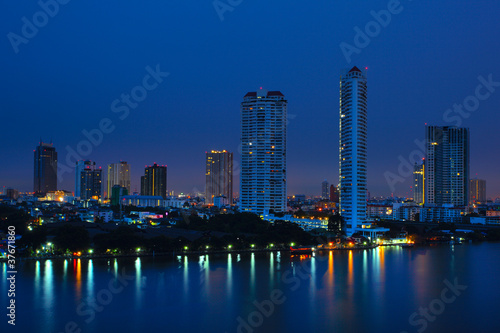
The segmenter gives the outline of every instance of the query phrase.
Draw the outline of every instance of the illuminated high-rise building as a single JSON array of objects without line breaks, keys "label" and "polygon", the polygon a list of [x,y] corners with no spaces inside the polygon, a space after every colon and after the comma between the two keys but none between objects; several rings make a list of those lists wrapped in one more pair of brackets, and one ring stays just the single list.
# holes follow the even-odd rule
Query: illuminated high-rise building
[{"label": "illuminated high-rise building", "polygon": [[107,182],[106,195],[111,199],[113,186],[118,185],[127,189],[127,193],[130,193],[130,188],[131,184],[130,177],[130,166],[126,161],[122,161],[118,163],[109,164],[107,170]]},{"label": "illuminated high-rise building", "polygon": [[469,132],[468,128],[462,128],[447,126],[426,126],[426,145],[425,176],[425,204],[452,204],[455,206],[466,206],[470,203],[468,199],[469,193],[469,162],[470,158],[469,147]]},{"label": "illuminated high-rise building", "polygon": [[87,160],[80,160],[76,162],[75,171],[75,190],[74,194],[76,198],[77,197],[82,198],[81,193],[81,187],[82,177],[81,172],[86,169],[95,170],[95,162],[94,162]]},{"label": "illuminated high-rise building", "polygon": [[141,195],[152,196],[160,196],[166,199],[167,193],[167,165],[160,166],[155,163],[151,166],[146,166],[145,171],[145,175],[141,177]]},{"label": "illuminated high-rise building", "polygon": [[469,191],[469,197],[470,205],[475,204],[486,204],[486,180],[484,180],[475,178],[470,180]]},{"label": "illuminated high-rise building", "polygon": [[102,172],[101,168],[88,167],[81,170],[80,175],[81,182],[80,183],[80,192],[79,196],[81,200],[89,200],[91,199],[98,200],[101,198],[102,188]]},{"label": "illuminated high-rise building", "polygon": [[413,186],[413,198],[414,202],[420,204],[424,204],[425,202],[425,182],[424,184],[425,178],[425,158],[420,165],[416,163],[415,162],[413,174],[414,179]]},{"label": "illuminated high-rise building", "polygon": [[340,145],[339,162],[340,166],[339,171],[340,195],[340,214],[344,218],[347,228],[347,234],[355,233],[358,225],[366,221],[367,198],[367,80],[365,74],[358,67],[354,67],[342,75],[340,81]]},{"label": "illuminated high-rise building", "polygon": [[325,179],[322,183],[322,193],[321,198],[324,199],[328,200],[329,198],[329,184],[327,180]]},{"label": "illuminated high-rise building", "polygon": [[330,190],[329,199],[330,201],[335,203],[339,203],[339,192],[336,186],[332,184],[330,186]]},{"label": "illuminated high-rise building", "polygon": [[207,204],[214,204],[214,198],[219,197],[224,197],[229,204],[232,204],[233,200],[233,153],[227,152],[226,150],[220,151],[216,151],[212,150],[211,152],[206,152],[206,173],[205,202]]},{"label": "illuminated high-rise building", "polygon": [[34,192],[40,194],[45,194],[50,191],[57,191],[57,153],[52,143],[44,143],[41,141],[34,151]]},{"label": "illuminated high-rise building", "polygon": [[265,211],[283,212],[287,210],[286,195],[287,184],[286,155],[287,102],[284,95],[278,91],[268,91],[261,89],[256,92],[247,92],[241,104],[241,141],[242,147],[240,187],[240,210],[262,214]]},{"label": "illuminated high-rise building", "polygon": [[111,190],[111,194],[108,194],[108,197],[110,197],[110,204],[114,206],[119,205],[120,201],[120,197],[125,196],[129,194],[127,188],[118,185],[114,185]]}]

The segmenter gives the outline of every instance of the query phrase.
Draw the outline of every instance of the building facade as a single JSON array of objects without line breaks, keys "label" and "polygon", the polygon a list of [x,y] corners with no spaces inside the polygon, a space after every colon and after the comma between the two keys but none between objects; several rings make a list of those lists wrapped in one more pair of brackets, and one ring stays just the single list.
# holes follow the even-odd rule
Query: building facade
[{"label": "building facade", "polygon": [[486,202],[486,180],[479,179],[475,178],[470,180],[469,191],[469,203],[470,205],[477,204],[485,204]]},{"label": "building facade", "polygon": [[415,203],[420,204],[424,204],[425,202],[425,158],[422,163],[423,164],[419,164],[415,163],[414,168],[413,175],[414,179],[413,184],[413,199]]},{"label": "building facade", "polygon": [[80,180],[81,178],[80,186],[80,192],[79,196],[81,200],[91,200],[89,199],[98,200],[101,198],[102,184],[102,170],[99,168],[84,168],[80,173]]},{"label": "building facade", "polygon": [[330,194],[329,199],[330,201],[335,203],[339,203],[339,193],[337,187],[332,184],[330,186]]},{"label": "building facade", "polygon": [[155,163],[151,166],[146,166],[145,171],[145,175],[141,177],[141,196],[160,196],[165,200],[167,196],[167,165],[160,166]]},{"label": "building facade", "polygon": [[76,198],[81,198],[81,185],[82,177],[81,172],[86,169],[95,170],[95,166],[96,166],[95,162],[93,162],[89,160],[80,160],[76,162],[75,171],[75,190],[74,194]]},{"label": "building facade", "polygon": [[469,162],[470,158],[469,147],[469,131],[467,128],[432,126],[426,126],[426,132],[425,193],[425,203],[441,205],[444,204],[451,204],[455,206],[467,206],[469,202],[468,198],[469,194]]},{"label": "building facade", "polygon": [[340,83],[340,119],[339,130],[340,134],[339,147],[339,160],[340,206],[340,214],[344,217],[349,234],[356,232],[356,228],[366,221],[367,169],[367,80],[365,74],[358,67],[353,67],[351,70],[341,76]]},{"label": "building facade", "polygon": [[321,198],[324,199],[329,200],[329,184],[327,180],[326,179],[322,182],[321,189],[322,187]]},{"label": "building facade", "polygon": [[225,197],[228,203],[232,205],[233,199],[233,154],[224,150],[222,151],[216,151],[212,150],[211,152],[206,152],[206,169],[205,204],[214,204],[214,198],[219,197]]},{"label": "building facade", "polygon": [[[119,205],[120,201],[120,198],[129,194],[128,189],[119,185],[114,185],[111,190],[111,194],[110,201],[111,205]],[[109,198],[109,193],[108,196]]]},{"label": "building facade", "polygon": [[34,149],[34,192],[38,194],[45,194],[50,191],[57,191],[57,153],[55,148],[52,143],[44,143],[40,140],[40,144]]},{"label": "building facade", "polygon": [[287,186],[286,154],[287,116],[287,101],[282,93],[278,91],[268,91],[261,89],[256,92],[250,92],[245,95],[241,107],[241,143],[242,147],[240,187],[240,210],[261,214],[265,211],[283,212],[287,210],[286,192]]},{"label": "building facade", "polygon": [[110,199],[112,192],[113,186],[118,185],[127,189],[127,192],[130,193],[131,187],[130,189],[131,184],[130,177],[130,166],[126,161],[121,161],[118,163],[109,164],[107,168],[107,179],[106,194]]},{"label": "building facade", "polygon": [[454,207],[451,205],[443,205],[441,206],[427,206],[420,209],[420,222],[433,222],[456,223],[462,223],[462,217],[464,217],[466,212],[464,207]]}]

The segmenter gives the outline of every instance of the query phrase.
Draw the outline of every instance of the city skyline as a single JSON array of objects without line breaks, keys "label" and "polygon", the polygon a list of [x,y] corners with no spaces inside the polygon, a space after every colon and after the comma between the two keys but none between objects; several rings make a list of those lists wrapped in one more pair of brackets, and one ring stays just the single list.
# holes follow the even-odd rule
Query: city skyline
[{"label": "city skyline", "polygon": [[39,0],[2,2],[0,49],[4,66],[0,66],[0,138],[5,143],[0,151],[0,264],[4,326],[24,332],[149,332],[163,329],[172,332],[496,332],[500,325],[493,311],[484,311],[500,298],[497,282],[500,241],[500,158],[498,154],[500,91],[499,1],[411,0],[296,1],[232,0],[190,1],[93,1]]},{"label": "city skyline", "polygon": [[[80,177],[77,176],[84,168],[91,164],[92,164],[91,168],[96,168],[95,162],[88,160],[80,160],[76,162],[74,179],[76,179],[74,189],[61,188],[57,188],[57,190],[64,190],[72,192],[78,197],[79,186],[79,181]],[[112,163],[108,165],[108,175],[111,167],[121,166],[122,168],[125,167],[126,173],[124,180],[127,185],[126,188],[131,184],[129,171],[130,165],[127,164],[127,162],[122,161],[118,163]],[[36,172],[36,151],[41,147],[48,147],[51,149],[56,149],[53,143],[48,144],[40,141],[40,146],[37,146],[35,150],[35,174]],[[415,198],[415,181],[416,183],[415,176],[412,179],[412,185],[410,185],[410,194],[406,197],[411,198]],[[109,187],[108,178],[103,182],[102,194],[103,196]],[[434,128],[441,128],[458,129],[452,126],[451,127],[443,126],[430,126],[426,124],[425,128],[427,133],[429,127]],[[323,196],[324,192],[323,188],[317,193],[307,193],[306,195],[313,196]],[[471,155],[470,154],[468,129],[467,129],[467,156]],[[417,166],[419,169],[423,165],[415,165],[412,172],[414,176],[417,171]],[[200,192],[195,186],[193,189],[194,193],[188,192],[185,192],[193,194]],[[139,189],[134,188],[134,191],[128,192],[131,193],[136,192],[141,193],[140,186]],[[305,194],[297,191],[297,193],[287,193],[287,196],[298,194]],[[18,188],[12,187],[3,186],[4,189],[11,188],[18,190]],[[469,194],[469,189],[465,188],[464,190],[467,196]],[[495,200],[496,197],[491,197],[485,196],[489,199]],[[428,151],[430,146],[429,147],[430,142],[427,142],[427,151]],[[139,176],[139,187],[140,185],[141,181]],[[323,184],[328,181],[325,180],[321,183]],[[181,193],[181,191],[176,191],[176,193]],[[236,196],[240,193],[235,192]],[[467,170],[470,168],[467,164]],[[169,192],[174,189],[168,189]],[[57,157],[57,150],[56,153],[56,159]],[[23,191],[26,192],[32,192],[30,191]],[[428,152],[426,152],[426,157]],[[468,180],[466,182],[468,185]],[[466,163],[469,164],[470,162]]]},{"label": "city skyline", "polygon": [[[424,124],[468,126],[472,133],[482,133],[471,138],[471,176],[488,180],[487,197],[500,197],[500,185],[495,156],[489,156],[498,140],[495,129],[496,107],[500,100],[498,89],[500,67],[494,55],[499,48],[493,35],[481,33],[485,27],[495,32],[496,21],[482,13],[500,9],[500,4],[491,1],[471,4],[443,1],[439,3],[406,2],[401,13],[392,17],[391,23],[347,61],[339,45],[344,42],[354,46],[355,27],[363,28],[374,19],[369,13],[386,7],[387,3],[374,1],[355,5],[339,3],[313,4],[300,11],[305,23],[296,27],[298,4],[266,4],[266,9],[261,15],[263,22],[257,32],[238,23],[252,18],[260,3],[246,4],[238,7],[221,23],[210,5],[191,8],[188,4],[158,4],[138,31],[125,23],[124,32],[130,34],[134,52],[105,53],[107,43],[115,38],[117,31],[107,31],[109,17],[92,29],[81,30],[82,18],[97,11],[95,4],[73,10],[64,10],[28,44],[19,46],[19,53],[14,53],[8,39],[4,40],[6,60],[11,65],[3,69],[5,76],[13,78],[2,86],[5,98],[0,101],[4,122],[10,124],[1,134],[4,140],[15,136],[16,142],[1,152],[0,185],[28,192],[32,187],[30,158],[24,152],[32,151],[37,136],[52,137],[62,163],[68,155],[67,147],[76,150],[79,142],[87,139],[82,131],[89,133],[105,118],[112,120],[113,131],[104,135],[85,158],[104,165],[126,159],[131,166],[132,190],[140,190],[141,165],[157,160],[168,163],[172,174],[177,176],[169,186],[177,192],[191,192],[204,186],[204,151],[223,148],[235,152],[235,160],[239,160],[239,97],[251,88],[261,86],[280,90],[287,95],[292,106],[289,111],[288,193],[318,194],[317,185],[321,179],[338,179],[336,145],[330,138],[338,137],[336,101],[338,97],[337,79],[341,70],[356,64],[367,66],[371,92],[369,108],[374,114],[369,123],[370,146],[368,160],[368,188],[373,195],[411,195],[412,176],[407,176],[392,189],[383,175],[387,172],[398,174],[399,156],[407,160],[412,152],[420,149],[414,140],[424,140]],[[128,94],[157,68],[162,73],[168,73],[138,106],[122,112],[114,112],[110,105],[123,94]],[[175,38],[168,43],[159,42],[166,38],[164,32],[185,24],[174,10],[195,15],[204,27],[203,31],[187,30],[183,38]],[[5,20],[6,28],[19,33],[22,23],[20,18],[40,9],[36,3],[25,5],[13,3]],[[454,112],[454,106],[470,100],[479,84],[493,81],[481,94],[491,93],[474,111]],[[275,31],[275,12],[289,15],[275,35],[290,32],[289,38],[276,40],[272,35],[261,36],[258,31]],[[62,174],[61,189],[72,190],[75,171]],[[69,55],[54,53],[52,46],[61,44]],[[465,26],[457,23],[465,11],[471,24]],[[138,10],[133,4],[122,7],[123,15]],[[209,45],[185,42],[200,38],[212,41]],[[441,29],[439,22],[444,16],[450,28]],[[249,43],[238,36],[253,36],[255,43]],[[83,34],[90,36],[83,40],[71,38]],[[103,47],[101,51],[89,46],[95,43]],[[215,132],[211,130],[222,125],[225,131]],[[18,135],[19,128],[33,135]],[[123,24],[121,15],[112,18]],[[256,49],[266,50],[265,55],[256,53]],[[163,130],[147,130],[161,125]],[[396,46],[399,52],[387,52]],[[239,181],[235,175],[235,191]],[[490,163],[482,163],[487,156]]]}]

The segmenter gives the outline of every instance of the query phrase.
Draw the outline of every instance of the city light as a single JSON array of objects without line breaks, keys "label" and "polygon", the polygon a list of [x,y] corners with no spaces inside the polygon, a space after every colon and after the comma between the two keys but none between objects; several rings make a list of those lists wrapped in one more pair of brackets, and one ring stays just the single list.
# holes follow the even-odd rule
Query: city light
[{"label": "city light", "polygon": [[188,246],[184,246],[184,250],[187,251],[189,249]]}]

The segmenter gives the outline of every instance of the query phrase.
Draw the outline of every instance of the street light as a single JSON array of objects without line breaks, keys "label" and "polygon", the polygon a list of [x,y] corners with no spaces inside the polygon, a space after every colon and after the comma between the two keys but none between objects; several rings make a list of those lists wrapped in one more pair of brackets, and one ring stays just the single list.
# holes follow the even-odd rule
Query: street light
[{"label": "street light", "polygon": [[228,245],[228,249],[231,249],[232,247],[232,245]]}]

